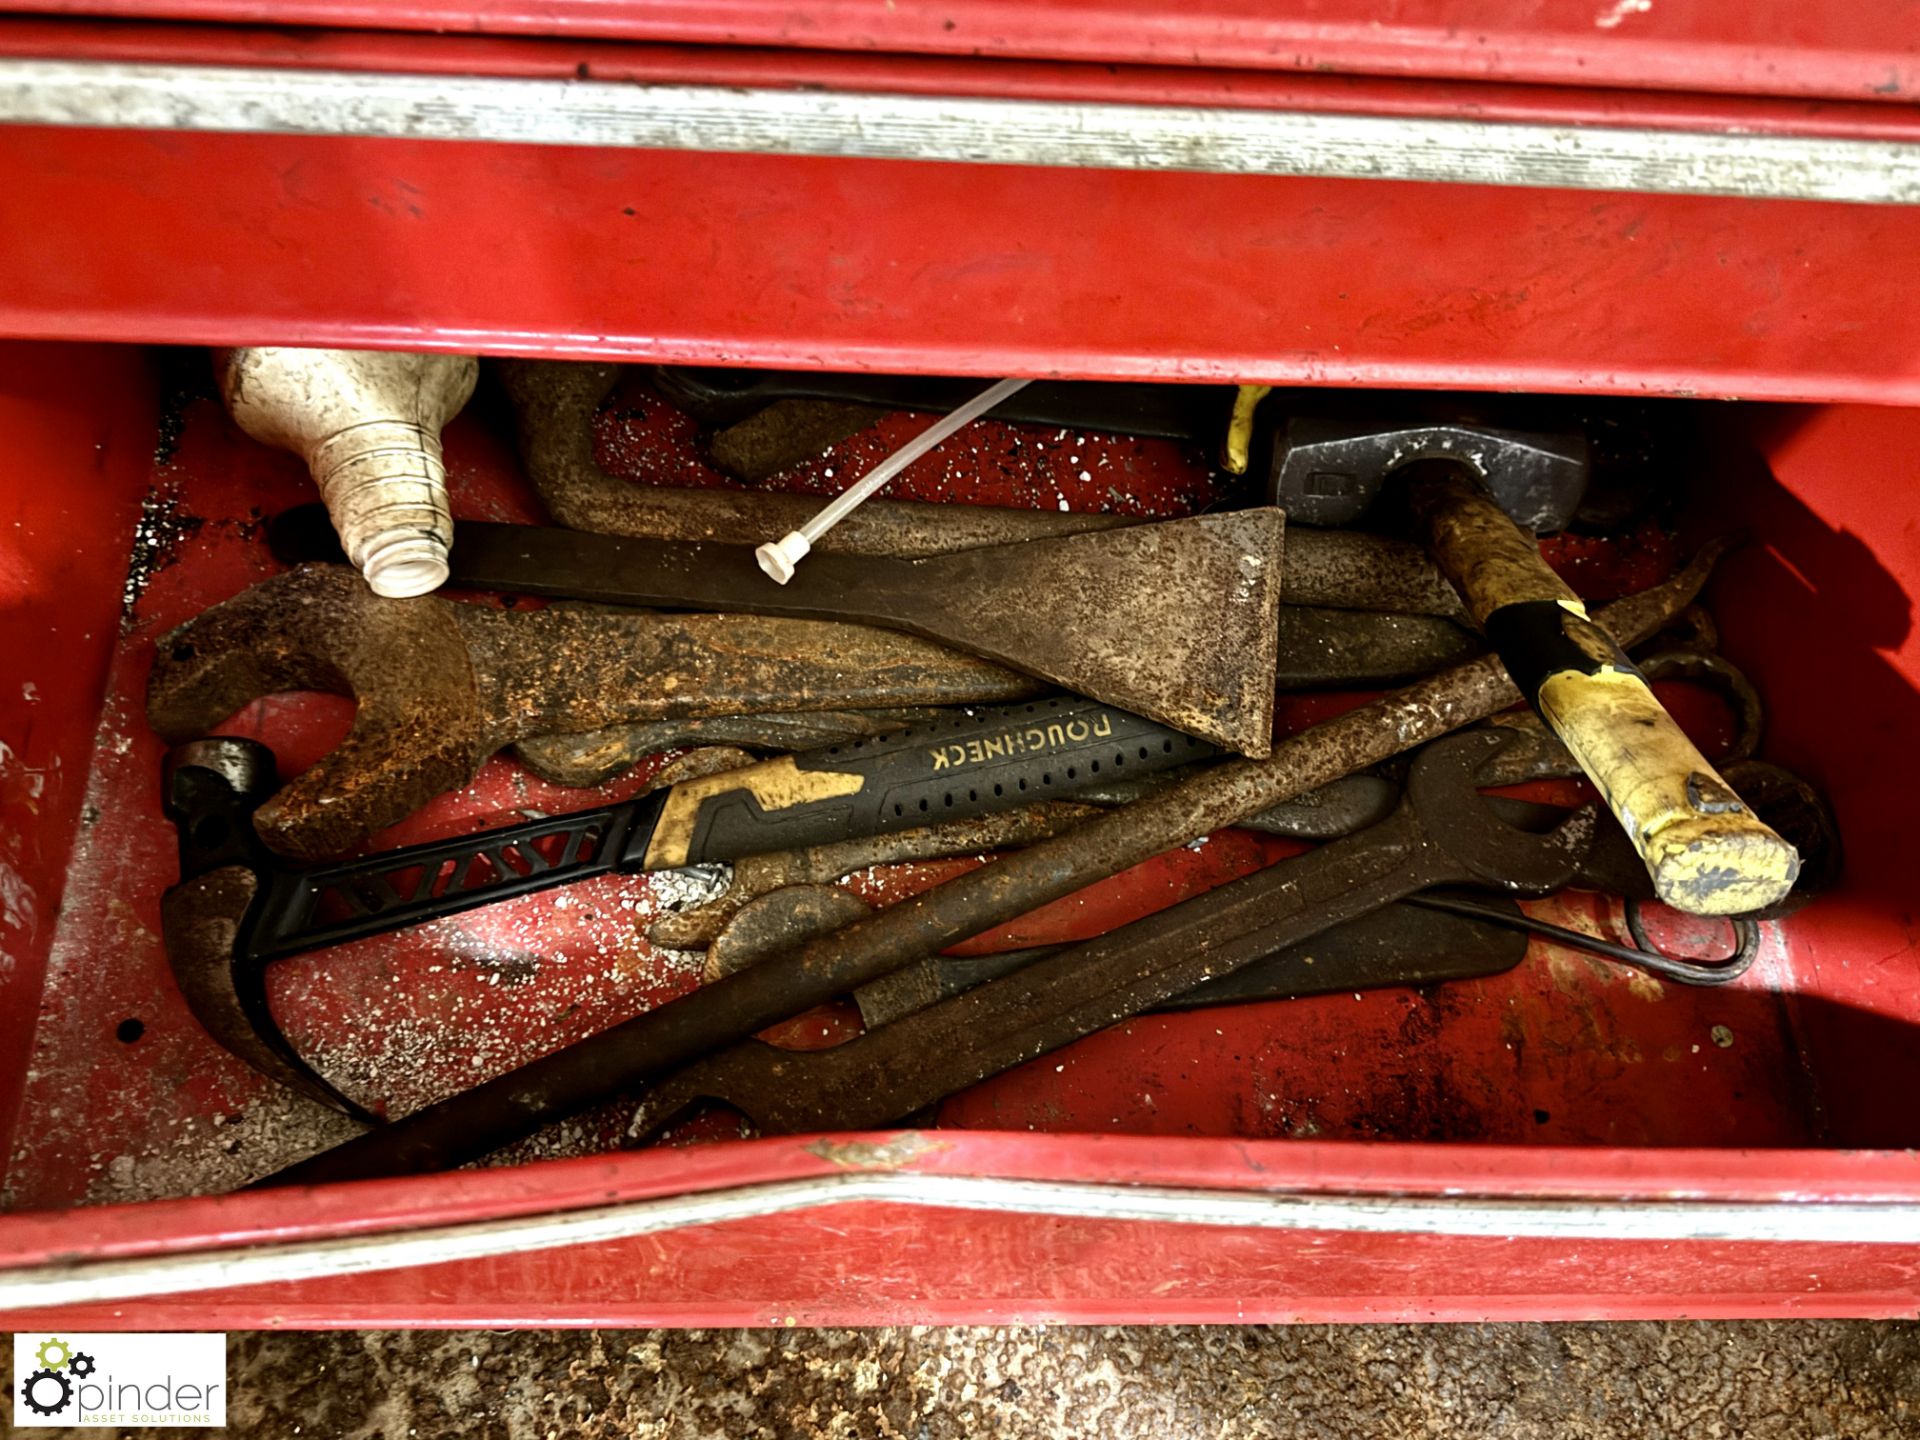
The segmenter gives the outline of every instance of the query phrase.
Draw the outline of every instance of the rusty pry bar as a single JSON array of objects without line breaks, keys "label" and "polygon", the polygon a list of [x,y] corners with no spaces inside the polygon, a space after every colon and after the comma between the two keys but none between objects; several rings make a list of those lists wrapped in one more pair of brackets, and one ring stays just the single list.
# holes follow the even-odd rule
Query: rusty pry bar
[{"label": "rusty pry bar", "polygon": [[260,807],[255,822],[261,837],[279,853],[306,860],[335,857],[440,794],[468,783],[488,756],[522,737],[634,721],[850,706],[949,705],[1026,699],[1044,688],[1030,678],[896,632],[826,622],[723,615],[671,616],[574,609],[508,611],[428,597],[376,598],[353,570],[307,565],[259,583],[161,638],[148,688],[148,722],[170,744],[202,737],[252,700],[277,692],[307,690],[349,695],[359,702],[352,728],[338,747]]},{"label": "rusty pry bar", "polygon": [[[594,458],[592,417],[621,378],[622,367],[598,363],[504,360],[491,362],[516,416],[521,456],[529,479],[553,520],[572,529],[642,538],[744,544],[783,534],[810,519],[820,502],[809,496],[637,485],[608,474]],[[1290,604],[1463,618],[1461,600],[1418,546],[1365,533],[1328,531],[1290,538],[1280,600]],[[817,551],[912,558],[1139,525],[1132,517],[873,499],[819,541]]]},{"label": "rusty pry bar", "polygon": [[913,560],[824,554],[800,569],[788,584],[770,584],[750,546],[646,540],[552,527],[465,523],[453,561],[455,583],[514,594],[632,606],[868,624],[904,632],[987,659],[1256,757],[1271,747],[1285,527],[1281,511],[1265,508],[1141,524],[1123,530],[1023,542]]},{"label": "rusty pry bar", "polygon": [[[1288,738],[1265,761],[1236,760],[954,879],[909,900],[717,982],[269,1177],[266,1184],[311,1183],[435,1171],[470,1161],[777,1022],[1165,851],[1320,785],[1389,758],[1519,703],[1520,693],[1496,658],[1490,656],[1429,678]],[[1605,607],[1598,616],[1624,644],[1650,636],[1697,596],[1725,544],[1707,546],[1682,573],[1660,586]]]}]

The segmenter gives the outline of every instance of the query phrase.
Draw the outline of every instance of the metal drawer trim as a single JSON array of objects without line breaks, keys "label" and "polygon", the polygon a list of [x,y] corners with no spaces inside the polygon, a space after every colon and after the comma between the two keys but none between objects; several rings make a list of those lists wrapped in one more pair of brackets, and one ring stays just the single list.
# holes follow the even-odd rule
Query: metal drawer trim
[{"label": "metal drawer trim", "polygon": [[0,1271],[0,1311],[89,1304],[253,1285],[296,1283],[574,1246],[604,1244],[683,1229],[861,1203],[988,1212],[1036,1218],[1418,1237],[1650,1242],[1913,1245],[1920,1242],[1920,1203],[1836,1201],[1651,1201],[1554,1197],[1503,1199],[1346,1194],[1258,1193],[883,1171],[744,1186],[543,1215],[330,1239],[295,1241],[128,1260],[88,1261]]},{"label": "metal drawer trim", "polygon": [[861,93],[263,68],[0,59],[0,123],[240,133],[392,138],[1133,170],[1302,176],[1886,204],[1920,204],[1920,146],[1883,141],[1669,129],[1581,127],[1320,113]]}]

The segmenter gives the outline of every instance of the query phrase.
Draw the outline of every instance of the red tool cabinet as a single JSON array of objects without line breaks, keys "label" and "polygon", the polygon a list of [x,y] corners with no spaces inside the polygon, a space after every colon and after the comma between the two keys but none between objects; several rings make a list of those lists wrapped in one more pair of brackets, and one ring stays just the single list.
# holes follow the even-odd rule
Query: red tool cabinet
[{"label": "red tool cabinet", "polygon": [[[1909,835],[1920,712],[1911,594],[1920,581],[1920,312],[1911,295],[1920,238],[1920,18],[1911,5],[1403,4],[1024,0],[360,4],[45,0],[0,17],[0,1087],[8,1213],[0,1217],[0,1305],[9,1327],[1299,1319],[1910,1314],[1920,1302],[1920,968]],[[1760,964],[1728,991],[1680,991],[1548,951],[1499,980],[1143,1019],[955,1098],[926,1131],[700,1144],[286,1193],[213,1194],[319,1130],[197,1035],[165,976],[156,915],[174,840],[158,809],[158,746],[137,711],[152,635],[262,573],[257,518],[306,495],[296,464],[235,438],[214,404],[169,380],[198,361],[137,348],[250,341],[913,371],[1607,392],[1739,402],[1699,407],[1727,459],[1690,481],[1694,526],[1751,533],[1711,591],[1725,646],[1771,703],[1768,752],[1829,792],[1849,850],[1843,890],[1768,931]],[[551,900],[355,959],[303,958],[278,982],[307,1043],[374,1062],[414,1046],[412,1105],[685,984],[638,943],[514,994],[487,945],[589,943],[592,926]],[[536,518],[483,407],[448,435],[457,513]],[[497,760],[470,792],[435,804],[417,834],[521,805],[588,802],[523,788]],[[1193,880],[1246,861],[1231,835],[1175,861]],[[340,717],[281,715],[295,751]],[[622,926],[623,883],[576,906]],[[394,996],[438,996],[397,1021]]]}]

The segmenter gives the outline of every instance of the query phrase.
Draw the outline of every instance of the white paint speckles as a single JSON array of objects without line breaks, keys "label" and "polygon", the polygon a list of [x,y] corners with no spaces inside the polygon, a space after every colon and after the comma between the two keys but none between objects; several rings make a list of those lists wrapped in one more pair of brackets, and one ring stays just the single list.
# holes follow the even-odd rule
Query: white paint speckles
[{"label": "white paint speckles", "polygon": [[21,691],[23,699],[29,703],[37,703],[40,697],[37,687],[33,681],[22,682]]},{"label": "white paint speckles", "polygon": [[1652,0],[1614,0],[1616,1],[1598,14],[1594,22],[1597,28],[1610,30],[1619,27],[1628,16],[1651,13],[1653,8]]},{"label": "white paint speckles", "polygon": [[[700,905],[711,903],[723,896],[732,883],[732,866],[725,864],[704,864],[657,872],[648,877],[653,899],[660,909],[675,913]],[[623,903],[623,908],[633,908]]]}]

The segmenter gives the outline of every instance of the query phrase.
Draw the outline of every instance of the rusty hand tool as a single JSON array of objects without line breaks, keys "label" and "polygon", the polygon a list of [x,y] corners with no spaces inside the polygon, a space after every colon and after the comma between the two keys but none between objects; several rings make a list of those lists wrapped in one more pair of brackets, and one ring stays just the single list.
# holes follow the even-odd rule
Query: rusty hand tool
[{"label": "rusty hand tool", "polygon": [[[533,735],[516,742],[511,753],[534,774],[555,784],[589,788],[600,785],[665,749],[698,744],[722,744],[763,751],[788,751],[878,734],[937,718],[940,712],[923,707],[896,706],[888,709],[713,717],[614,726],[578,734]],[[1276,672],[1280,690],[1371,688],[1428,673],[1483,648],[1452,623],[1429,617],[1355,614],[1282,607],[1278,636],[1283,655]]]},{"label": "rusty hand tool", "polygon": [[[770,586],[730,547],[641,540],[550,528],[462,522],[451,564],[451,582],[463,587],[636,606],[707,609],[848,619],[905,629],[1051,677],[1065,687],[1144,712],[1146,677],[1082,669],[1120,636],[1185,631],[1197,606],[1190,597],[1171,601],[1129,570],[1117,557],[1119,584],[1102,552],[1119,538],[1034,541],[911,562],[836,556],[780,590]],[[1478,638],[1442,616],[1285,603],[1277,607],[1275,686],[1281,690],[1364,687],[1401,682],[1484,650]],[[275,557],[290,565],[343,558],[320,507],[300,507],[278,516],[269,531]],[[1194,544],[1175,537],[1198,526],[1217,537],[1231,517],[1213,516],[1152,527],[1180,558],[1194,558]],[[1032,609],[1074,632],[1070,638],[1039,629],[1034,620],[1009,625],[996,613],[1017,593]],[[1175,636],[1215,659],[1230,637],[1188,640]],[[1097,593],[1102,612],[1089,623],[1070,613]],[[1197,594],[1221,578],[1189,569],[1190,588]],[[1094,694],[1101,684],[1127,693]],[[1144,539],[1148,526],[1127,533]]]},{"label": "rusty hand tool", "polygon": [[[1469,917],[1421,909],[1415,897],[1339,924],[1312,939],[1269,953],[1241,968],[1145,1007],[1144,1013],[1163,1013],[1396,986],[1418,986],[1499,975],[1522,963],[1528,948],[1527,936],[1511,922],[1524,918],[1514,902],[1489,898],[1483,902],[1492,913],[1504,913],[1507,923],[1495,923],[1483,913]],[[935,987],[894,982],[924,979],[913,966],[854,992],[865,1030],[870,1031],[1031,964],[1052,949],[945,958]]]},{"label": "rusty hand tool", "polygon": [[[1275,679],[1279,691],[1364,688],[1401,683],[1483,651],[1478,639],[1450,621],[1432,616],[1360,612],[1282,605],[1278,616]],[[724,743],[764,750],[792,750],[922,722],[930,712],[897,707],[886,711],[848,711],[818,714],[717,717],[612,727],[584,734],[530,736],[516,743],[512,753],[533,773],[556,784],[590,787],[602,784],[648,756],[684,744]],[[454,566],[457,572],[464,550],[455,549]]]},{"label": "rusty hand tool", "polygon": [[[1584,605],[1545,563],[1535,545],[1480,482],[1473,466],[1457,460],[1421,460],[1404,468],[1408,500],[1431,550],[1534,708],[1591,777],[1640,854],[1663,902],[1693,913],[1718,916],[1755,910],[1780,902],[1790,891],[1800,863],[1791,846],[1754,816],[1668,714],[1615,639],[1588,617]],[[1489,474],[1498,469],[1499,451],[1490,447],[1485,464]]]},{"label": "rusty hand tool", "polygon": [[[804,848],[757,854],[735,862],[721,892],[713,898],[691,908],[662,916],[649,928],[648,938],[657,944],[683,949],[710,946],[748,904],[778,890],[823,885],[872,866],[967,855],[1030,844],[1058,833],[1100,812],[1096,808],[1071,801],[1050,801],[974,817],[850,839]],[[722,972],[709,968],[709,980]]]},{"label": "rusty hand tool", "polygon": [[[1035,843],[1099,813],[1097,808],[1130,802],[1160,788],[1156,783],[1191,771],[1182,769],[1076,789],[1074,801],[1054,801],[969,822],[957,822],[840,844],[752,857],[733,866],[715,897],[658,919],[648,931],[650,941],[675,948],[721,947],[730,958],[709,958],[709,981],[747,962],[746,956],[767,954],[762,941],[782,939],[772,908],[762,906],[744,932],[738,923],[745,908],[775,894],[806,891],[806,906],[816,914],[827,904],[816,892],[831,882],[869,866],[965,855]],[[1304,839],[1330,839],[1350,834],[1387,816],[1399,802],[1400,786],[1376,775],[1353,775],[1240,821],[1240,828]],[[791,893],[783,904],[793,906],[801,898]]]},{"label": "rusty hand tool", "polygon": [[[1570,885],[1618,897],[1635,944],[1630,947],[1543,921],[1483,897],[1437,891],[1400,901],[1382,914],[1379,936],[1322,936],[1314,954],[1332,950],[1340,964],[1381,983],[1413,983],[1483,974],[1468,955],[1458,957],[1461,970],[1446,970],[1455,960],[1440,941],[1419,933],[1435,914],[1474,920],[1522,934],[1533,934],[1685,984],[1719,986],[1740,978],[1757,954],[1761,921],[1794,912],[1828,887],[1839,872],[1839,840],[1831,812],[1817,792],[1790,772],[1759,762],[1740,762],[1726,772],[1745,802],[1795,843],[1809,860],[1793,892],[1778,905],[1752,915],[1731,918],[1734,948],[1726,959],[1706,960],[1668,956],[1649,943],[1641,919],[1642,905],[1655,898],[1652,882],[1627,838],[1615,825],[1600,826]],[[931,955],[870,983],[853,993],[869,1030],[1032,962],[1047,951],[1018,951],[976,956]],[[1299,974],[1296,957],[1284,952],[1254,962],[1231,977],[1225,993],[1210,984],[1170,1008],[1190,1008],[1220,998],[1274,998],[1319,992],[1314,973]],[[1566,818],[1561,808],[1501,797],[1482,797],[1481,804],[1495,818],[1518,831],[1544,833]],[[1475,775],[1479,785],[1505,784],[1509,753],[1526,749],[1526,738],[1490,724],[1473,731],[1499,747]],[[788,905],[790,926],[824,934],[830,917],[858,918],[858,912],[814,898],[806,906]],[[729,937],[732,961],[756,963],[779,948],[767,940],[773,917],[767,914],[745,936]],[[1412,909],[1433,912],[1424,919],[1402,916],[1389,925],[1384,914]],[[1379,822],[1377,818],[1347,831],[1354,834]],[[1404,941],[1397,955],[1385,946]],[[1369,944],[1381,948],[1366,960]],[[772,895],[755,903],[770,907]]]},{"label": "rusty hand tool", "polygon": [[512,746],[513,757],[539,778],[554,784],[578,788],[596,788],[626,771],[641,759],[680,747],[718,745],[773,752],[791,752],[876,736],[942,719],[945,712],[928,706],[706,717],[615,726],[584,733],[527,736]]},{"label": "rusty hand tool", "polygon": [[771,1133],[879,1125],[1290,946],[1300,945],[1334,926],[1435,886],[1471,883],[1512,896],[1549,894],[1579,877],[1581,860],[1602,832],[1604,817],[1592,807],[1570,813],[1545,835],[1515,830],[1479,800],[1474,774],[1501,741],[1480,732],[1436,741],[1414,760],[1403,805],[1375,827],[1170,907],[1085,944],[1076,945],[828,1051],[789,1052],[752,1040],[695,1063],[655,1087],[637,1113],[629,1134],[644,1137],[701,1100],[722,1100]]},{"label": "rusty hand tool", "polygon": [[354,696],[359,704],[351,731],[337,748],[261,807],[254,824],[270,846],[293,857],[311,859],[340,854],[439,793],[467,784],[484,760],[507,743],[529,734],[587,730],[616,721],[872,705],[996,702],[1031,696],[1038,687],[1028,678],[913,638],[855,626],[750,617],[637,615],[577,610],[505,611],[430,597],[388,600],[372,595],[354,572],[336,567],[304,567],[266,580],[162,637],[148,689],[148,722],[166,741],[177,743],[208,733],[249,701],[282,690],[319,690]]},{"label": "rusty hand tool", "polygon": [[[1485,976],[1513,968],[1526,954],[1525,917],[1511,902],[1475,897],[1471,917],[1420,908],[1423,895],[1342,924],[1302,946],[1291,947],[1148,1008],[1166,1011],[1395,985],[1414,985]],[[828,885],[808,884],[767,892],[737,912],[709,949],[708,981],[765,960],[803,939],[824,935],[870,913],[870,908],[851,892]],[[1058,945],[972,956],[938,956],[864,985],[852,994],[866,1029],[871,1030],[1031,964],[1066,947]]]},{"label": "rusty hand tool", "polygon": [[[1697,914],[1731,914],[1763,908],[1790,892],[1797,862],[1790,847],[1752,816],[1666,712],[1613,637],[1594,623],[1573,591],[1547,566],[1527,529],[1555,530],[1569,517],[1591,466],[1582,436],[1526,433],[1466,423],[1423,428],[1370,419],[1325,422],[1295,417],[1274,445],[1274,495],[1300,519],[1347,524],[1366,508],[1384,506],[1389,481],[1396,501],[1404,501],[1428,550],[1533,706],[1592,779],[1643,857],[1663,901]],[[1289,474],[1306,477],[1293,492],[1282,482]]]},{"label": "rusty hand tool", "polygon": [[[818,501],[806,496],[663,488],[633,484],[605,473],[594,458],[591,418],[620,377],[618,366],[536,361],[493,361],[515,414],[522,461],[552,520],[571,529],[651,539],[742,543],[795,528],[813,513]],[[1309,534],[1302,549],[1289,551],[1280,597],[1288,603],[1459,617],[1460,599],[1417,546],[1366,534]],[[864,505],[821,541],[818,551],[908,558],[1140,525],[1128,517],[878,500]]]},{"label": "rusty hand tool", "polygon": [[[748,546],[644,540],[555,528],[462,522],[452,563],[454,583],[516,594],[641,606],[855,622],[902,630],[1052,681],[1063,689],[1115,704],[1244,753],[1263,754],[1270,748],[1285,521],[1281,512],[1269,508],[1140,525],[1128,529],[983,548],[917,560],[822,554],[782,586],[769,582]],[[1453,626],[1425,619],[1451,632],[1456,652],[1471,641]]]},{"label": "rusty hand tool", "polygon": [[[1265,761],[1236,760],[942,884],[890,909],[719,981],[268,1177],[266,1184],[307,1183],[437,1170],[467,1162],[704,1054],[1187,841],[1519,703],[1521,694],[1491,655],[1425,680],[1290,737]],[[1715,544],[1666,584],[1607,606],[1599,616],[1626,644],[1644,640],[1695,599],[1724,546]]]},{"label": "rusty hand tool", "polygon": [[275,784],[272,752],[256,742],[221,737],[177,747],[169,757],[164,797],[180,836],[181,880],[163,897],[163,932],[169,963],[189,1007],[214,1039],[259,1070],[352,1113],[363,1114],[310,1068],[283,1037],[266,1002],[265,967],[275,959],[365,937],[592,876],[679,867],[920,826],[935,814],[961,819],[1011,807],[1030,795],[1067,792],[1092,775],[1182,763],[1207,750],[1202,743],[1116,709],[1077,699],[1046,701],[948,718],[934,725],[691,779],[622,803],[312,868],[290,868],[261,845],[251,818]]}]

